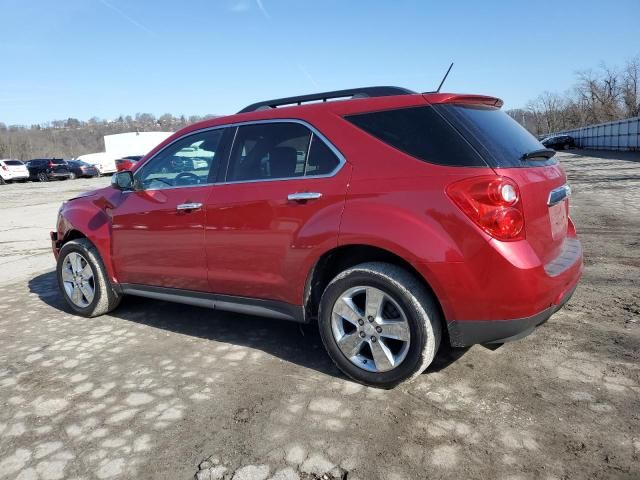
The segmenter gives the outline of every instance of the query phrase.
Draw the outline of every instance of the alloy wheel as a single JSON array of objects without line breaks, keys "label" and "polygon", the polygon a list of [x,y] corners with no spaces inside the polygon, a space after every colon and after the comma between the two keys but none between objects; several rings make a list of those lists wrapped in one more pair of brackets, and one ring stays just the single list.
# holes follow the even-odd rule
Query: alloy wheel
[{"label": "alloy wheel", "polygon": [[47,177],[46,173],[42,172],[38,174],[38,180],[41,182],[46,182],[48,181],[48,177]]},{"label": "alloy wheel", "polygon": [[81,308],[86,308],[91,304],[95,296],[95,281],[92,268],[86,259],[79,253],[72,251],[65,258],[63,262],[61,274],[65,292],[73,304]]},{"label": "alloy wheel", "polygon": [[377,288],[369,286],[357,286],[347,290],[337,299],[333,307],[331,317],[331,327],[334,338],[342,354],[355,365],[364,370],[377,373],[389,371],[400,365],[407,355],[410,343],[410,330],[406,314],[397,302],[388,294]]}]

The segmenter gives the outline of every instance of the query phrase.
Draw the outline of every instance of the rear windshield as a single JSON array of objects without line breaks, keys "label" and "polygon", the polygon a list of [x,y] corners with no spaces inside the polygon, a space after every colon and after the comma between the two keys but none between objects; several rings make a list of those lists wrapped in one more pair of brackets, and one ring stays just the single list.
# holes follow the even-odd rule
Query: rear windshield
[{"label": "rear windshield", "polygon": [[15,160],[5,160],[2,162],[6,165],[11,166],[23,166],[23,164],[21,161]]},{"label": "rear windshield", "polygon": [[52,159],[51,158],[50,163],[58,165],[64,165],[66,164],[65,160],[61,159]]},{"label": "rear windshield", "polygon": [[546,148],[538,140],[517,122],[501,110],[491,107],[472,105],[438,104],[433,107],[455,126],[473,145],[482,155],[490,165],[497,168],[541,166],[556,163],[556,159],[542,160],[530,160],[524,161],[520,158],[526,153]]},{"label": "rear windshield", "polygon": [[431,163],[449,166],[461,166],[484,167],[488,166],[466,140],[437,112],[430,106],[420,106],[353,115],[345,117],[348,121],[380,140],[420,160]]}]

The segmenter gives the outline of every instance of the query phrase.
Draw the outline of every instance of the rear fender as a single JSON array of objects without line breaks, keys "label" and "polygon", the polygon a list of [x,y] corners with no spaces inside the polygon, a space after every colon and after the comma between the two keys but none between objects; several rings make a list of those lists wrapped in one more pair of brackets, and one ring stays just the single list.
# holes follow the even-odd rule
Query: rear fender
[{"label": "rear fender", "polygon": [[[454,313],[447,297],[445,285],[440,277],[447,264],[462,263],[464,259],[476,254],[486,247],[486,239],[462,215],[450,202],[444,202],[442,198],[425,202],[425,192],[405,192],[400,194],[391,192],[384,195],[388,197],[383,202],[361,201],[354,199],[348,201],[343,216],[338,242],[340,246],[352,244],[368,245],[386,250],[402,258],[415,268],[431,288],[442,306],[445,317],[448,318]],[[417,205],[439,205],[439,210],[419,208]]]}]

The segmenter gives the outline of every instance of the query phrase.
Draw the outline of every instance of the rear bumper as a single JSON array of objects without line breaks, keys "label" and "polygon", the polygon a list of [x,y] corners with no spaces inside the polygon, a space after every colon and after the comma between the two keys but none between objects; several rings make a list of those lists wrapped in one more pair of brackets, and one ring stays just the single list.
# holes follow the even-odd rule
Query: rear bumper
[{"label": "rear bumper", "polygon": [[47,173],[48,178],[51,179],[67,179],[71,176],[70,172],[60,173],[54,172],[52,173]]},{"label": "rear bumper", "polygon": [[28,173],[19,173],[5,172],[2,176],[2,178],[6,181],[26,180],[30,177]]},{"label": "rear bumper", "polygon": [[551,316],[562,308],[571,298],[577,286],[577,280],[560,298],[558,303],[530,317],[506,320],[477,320],[455,321],[447,323],[451,346],[456,347],[470,346],[476,344],[499,344],[521,339],[533,332],[537,327],[545,323]]}]

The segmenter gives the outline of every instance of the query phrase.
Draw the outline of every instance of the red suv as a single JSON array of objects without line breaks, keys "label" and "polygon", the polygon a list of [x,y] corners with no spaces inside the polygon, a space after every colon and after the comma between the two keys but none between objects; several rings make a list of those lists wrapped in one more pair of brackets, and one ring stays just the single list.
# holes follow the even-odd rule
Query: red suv
[{"label": "red suv", "polygon": [[[233,115],[190,125],[163,142],[129,171],[116,173],[111,185],[70,200],[61,206],[56,231],[51,234],[60,289],[73,312],[90,317],[111,312],[126,294],[300,322],[316,322],[329,355],[344,373],[362,383],[388,388],[419,374],[430,364],[442,342],[457,346],[504,343],[527,335],[565,304],[575,289],[582,271],[582,250],[568,212],[569,189],[565,173],[550,151],[501,110],[502,100],[486,96],[433,93],[421,94],[395,87],[372,87],[258,102]],[[169,166],[194,156],[193,168],[177,172]]]}]

